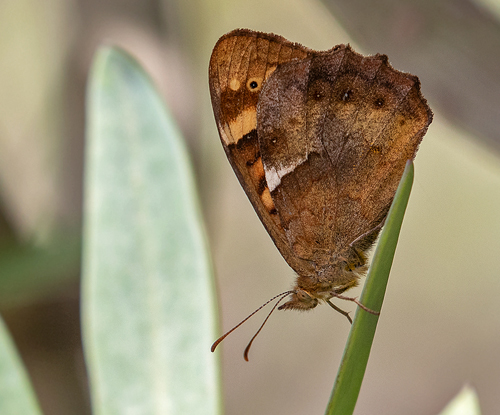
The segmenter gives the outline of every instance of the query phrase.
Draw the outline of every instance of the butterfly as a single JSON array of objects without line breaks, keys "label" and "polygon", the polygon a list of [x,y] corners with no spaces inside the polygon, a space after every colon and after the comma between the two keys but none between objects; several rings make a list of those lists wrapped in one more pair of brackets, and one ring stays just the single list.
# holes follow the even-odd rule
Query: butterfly
[{"label": "butterfly", "polygon": [[420,83],[417,77],[391,68],[386,55],[361,56],[348,45],[338,45],[327,51],[315,51],[276,35],[244,29],[237,29],[221,37],[213,49],[209,66],[209,84],[213,109],[220,138],[228,159],[257,214],[283,257],[297,275],[295,286],[291,290],[274,297],[291,297],[279,309],[309,310],[324,302],[348,316],[329,301],[333,297],[344,298],[341,293],[355,286],[367,270],[367,253],[376,239],[386,217],[407,160],[415,157],[418,147],[432,120],[432,112],[420,90]]}]

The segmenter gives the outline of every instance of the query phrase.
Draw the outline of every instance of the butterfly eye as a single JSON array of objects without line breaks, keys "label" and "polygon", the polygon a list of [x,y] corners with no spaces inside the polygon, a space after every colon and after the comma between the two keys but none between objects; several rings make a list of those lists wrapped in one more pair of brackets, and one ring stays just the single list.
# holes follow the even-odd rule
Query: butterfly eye
[{"label": "butterfly eye", "polygon": [[297,294],[298,299],[301,301],[306,301],[311,300],[311,296],[307,293],[305,291],[299,290],[298,290],[296,294]]},{"label": "butterfly eye", "polygon": [[248,80],[247,84],[247,88],[251,91],[256,91],[260,89],[261,84],[261,80],[256,78],[252,78]]},{"label": "butterfly eye", "polygon": [[385,102],[386,101],[382,98],[378,98],[375,102],[376,107],[380,108],[384,106]]}]

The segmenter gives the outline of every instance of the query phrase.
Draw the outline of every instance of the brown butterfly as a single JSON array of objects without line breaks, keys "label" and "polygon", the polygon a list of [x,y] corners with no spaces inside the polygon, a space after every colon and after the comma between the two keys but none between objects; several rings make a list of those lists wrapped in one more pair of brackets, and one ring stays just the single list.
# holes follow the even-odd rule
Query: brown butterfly
[{"label": "brown butterfly", "polygon": [[283,257],[298,275],[295,288],[274,298],[292,295],[279,309],[309,310],[324,301],[350,319],[348,315],[330,302],[331,297],[347,298],[340,294],[356,285],[367,269],[366,253],[377,237],[386,217],[407,160],[414,158],[419,145],[432,119],[432,113],[420,91],[420,83],[417,77],[393,69],[385,55],[363,56],[353,51],[349,45],[338,45],[328,51],[315,51],[276,35],[240,29],[222,36],[214,47],[209,66],[209,82],[213,108],[221,140],[229,161],[254,208]]}]

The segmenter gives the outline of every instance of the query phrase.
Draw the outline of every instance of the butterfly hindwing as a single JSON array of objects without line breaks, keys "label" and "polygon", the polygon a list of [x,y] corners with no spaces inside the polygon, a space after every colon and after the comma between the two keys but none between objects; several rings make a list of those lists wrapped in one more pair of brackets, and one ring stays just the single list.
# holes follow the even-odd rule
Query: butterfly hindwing
[{"label": "butterfly hindwing", "polygon": [[[365,57],[353,51],[349,46],[339,45],[329,51],[312,53],[308,58],[283,64],[272,74],[262,90],[257,112],[258,134],[265,174],[274,205],[279,213],[288,243],[296,257],[319,264],[332,262],[336,256],[345,258],[352,249],[351,243],[380,224],[386,216],[407,160],[414,158],[419,144],[432,118],[425,100],[421,97],[418,79],[414,76],[392,69],[384,55]],[[376,236],[375,232],[367,236],[372,242]]]}]

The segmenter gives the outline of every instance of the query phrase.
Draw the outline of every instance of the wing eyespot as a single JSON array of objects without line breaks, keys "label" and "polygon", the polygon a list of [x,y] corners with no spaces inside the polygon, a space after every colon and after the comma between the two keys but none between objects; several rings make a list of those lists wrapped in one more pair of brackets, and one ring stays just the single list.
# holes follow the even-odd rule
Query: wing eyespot
[{"label": "wing eyespot", "polygon": [[345,91],[344,91],[341,96],[341,100],[344,102],[348,102],[352,100],[353,98],[353,91],[349,89]]},{"label": "wing eyespot", "polygon": [[262,85],[262,79],[260,78],[250,78],[247,82],[246,87],[247,85],[247,89],[251,92],[256,92],[260,90]]}]

